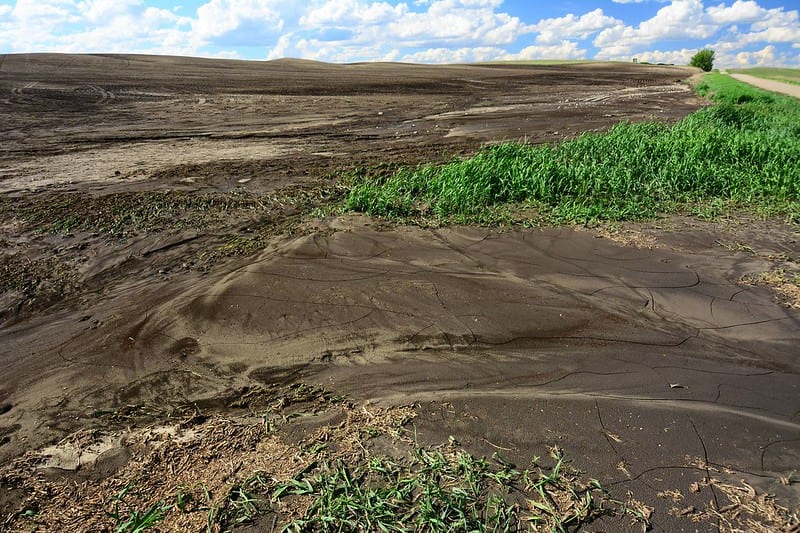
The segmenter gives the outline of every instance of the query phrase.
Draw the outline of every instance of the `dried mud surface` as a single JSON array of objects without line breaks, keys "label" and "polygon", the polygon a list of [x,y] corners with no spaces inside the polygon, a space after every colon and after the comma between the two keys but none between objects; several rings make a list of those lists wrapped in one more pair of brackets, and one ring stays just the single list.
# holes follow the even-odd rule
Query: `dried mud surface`
[{"label": "dried mud surface", "polygon": [[[626,120],[677,119],[702,105],[684,82],[692,70],[641,65],[501,66],[328,65],[294,61],[254,63],[131,56],[3,56],[0,65],[0,215],[2,290],[0,316],[0,462],[5,464],[60,440],[76,431],[107,431],[158,424],[193,405],[223,412],[235,391],[305,382],[387,408],[414,404],[420,439],[444,443],[451,435],[476,454],[500,450],[520,462],[557,444],[591,476],[654,507],[653,529],[672,532],[722,524],[697,525],[683,509],[713,500],[717,510],[726,504],[710,478],[746,483],[796,509],[800,496],[793,474],[800,461],[800,314],[785,297],[762,284],[742,282],[772,271],[797,272],[799,228],[778,222],[735,218],[706,222],[687,217],[603,228],[405,228],[359,216],[321,216],[343,196],[341,181],[347,172],[446,159],[501,140],[554,141]],[[91,476],[93,464],[51,449],[44,464],[50,477]],[[5,476],[0,516],[14,516],[25,496]],[[115,443],[101,468],[125,468],[132,455]]]}]

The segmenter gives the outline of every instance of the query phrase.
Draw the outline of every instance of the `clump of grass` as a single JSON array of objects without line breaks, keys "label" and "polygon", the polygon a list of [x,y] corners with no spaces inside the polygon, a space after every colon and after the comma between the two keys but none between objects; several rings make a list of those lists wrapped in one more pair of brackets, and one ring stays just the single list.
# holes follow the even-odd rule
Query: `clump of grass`
[{"label": "clump of grass", "polygon": [[373,457],[354,467],[341,461],[325,464],[316,471],[279,485],[274,492],[276,499],[289,495],[311,497],[311,503],[304,516],[287,524],[283,531],[326,531],[332,529],[376,531],[513,531],[542,527],[552,531],[564,531],[614,511],[602,507],[605,493],[595,479],[583,484],[566,468],[561,451],[553,450],[555,465],[548,469],[541,467],[535,457],[531,469],[519,470],[500,458],[490,461],[475,458],[451,445],[438,448],[416,448],[408,460],[397,461],[384,457]]},{"label": "clump of grass", "polygon": [[402,169],[393,175],[364,180],[353,187],[346,203],[347,209],[399,219],[434,217],[442,221],[468,222],[485,218],[487,210],[504,205],[532,206],[553,222],[642,219],[690,205],[716,202],[777,212],[793,220],[800,220],[800,108],[796,100],[754,89],[722,75],[708,75],[697,89],[716,103],[671,126],[659,123],[621,123],[605,133],[589,133],[557,145],[533,146],[511,142],[486,148],[473,157],[455,160],[445,165]]},{"label": "clump of grass", "polygon": [[109,507],[106,512],[109,518],[113,520],[115,533],[138,533],[154,527],[162,521],[168,511],[172,509],[172,505],[168,505],[162,500],[151,504],[146,510],[142,510],[132,507],[130,503],[126,501],[126,497],[133,488],[133,484],[127,484],[119,493],[114,495],[108,503]]},{"label": "clump of grass", "polygon": [[262,472],[256,472],[242,483],[234,487],[224,500],[224,505],[217,516],[210,518],[211,522],[216,522],[232,528],[252,521],[259,516],[268,512],[269,508],[267,495],[272,484],[270,477]]}]

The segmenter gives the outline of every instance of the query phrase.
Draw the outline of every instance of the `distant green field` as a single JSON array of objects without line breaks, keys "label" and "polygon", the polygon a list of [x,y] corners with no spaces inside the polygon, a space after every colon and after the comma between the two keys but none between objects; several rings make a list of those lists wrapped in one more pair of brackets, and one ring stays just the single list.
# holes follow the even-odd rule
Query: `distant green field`
[{"label": "distant green field", "polygon": [[733,73],[745,74],[761,78],[800,85],[800,69],[757,67],[759,68],[741,69],[731,69],[730,72]]}]

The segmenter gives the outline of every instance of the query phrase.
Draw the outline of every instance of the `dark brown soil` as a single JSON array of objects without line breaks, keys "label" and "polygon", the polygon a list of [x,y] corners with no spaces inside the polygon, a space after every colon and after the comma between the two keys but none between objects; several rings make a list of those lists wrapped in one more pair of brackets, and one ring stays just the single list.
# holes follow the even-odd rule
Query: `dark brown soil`
[{"label": "dark brown soil", "polygon": [[[0,363],[0,459],[5,462],[80,430],[152,424],[195,403],[222,409],[233,390],[306,381],[380,405],[416,405],[420,438],[437,443],[453,436],[480,455],[500,449],[520,461],[558,444],[590,475],[655,507],[654,528],[665,531],[694,530],[691,513],[674,512],[676,490],[693,505],[717,497],[709,478],[741,479],[795,507],[800,498],[791,473],[800,463],[800,315],[767,286],[740,281],[779,268],[795,268],[800,252],[798,228],[777,222],[730,218],[709,223],[686,217],[609,228],[513,229],[399,227],[358,216],[332,216],[348,177],[367,168],[384,170],[471,153],[486,143],[514,140],[551,142],[627,120],[676,120],[702,105],[683,81],[693,70],[619,63],[558,66],[492,66],[330,65],[292,60],[262,63],[132,56],[4,55],[0,75],[0,241]],[[0,516],[19,510],[19,487],[5,486]]]}]

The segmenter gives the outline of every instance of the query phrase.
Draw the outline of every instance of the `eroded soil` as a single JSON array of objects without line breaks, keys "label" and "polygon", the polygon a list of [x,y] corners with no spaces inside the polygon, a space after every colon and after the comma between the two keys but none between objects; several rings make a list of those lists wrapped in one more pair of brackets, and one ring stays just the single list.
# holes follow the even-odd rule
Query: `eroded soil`
[{"label": "eroded soil", "polygon": [[[0,68],[0,160],[1,318],[0,459],[42,469],[54,479],[89,479],[96,461],[76,462],[75,441],[88,448],[115,437],[101,468],[130,469],[135,450],[119,444],[119,433],[210,409],[224,417],[238,391],[304,382],[387,408],[414,405],[420,438],[435,444],[452,436],[474,453],[489,455],[498,449],[519,462],[559,445],[592,477],[655,508],[650,524],[659,531],[723,525],[725,499],[711,481],[750,484],[759,494],[774,493],[791,509],[800,501],[793,472],[800,463],[800,315],[790,299],[758,280],[770,272],[796,273],[800,247],[797,225],[735,217],[708,222],[689,216],[606,228],[416,228],[351,215],[330,216],[353,172],[450,159],[498,141],[552,142],[627,120],[676,120],[702,105],[684,82],[693,70],[640,65],[492,66],[329,65],[291,61],[259,63],[124,56],[4,56]],[[24,483],[6,475],[1,514],[19,526]],[[77,431],[94,431],[92,439],[62,441],[70,453],[36,451]]]}]

